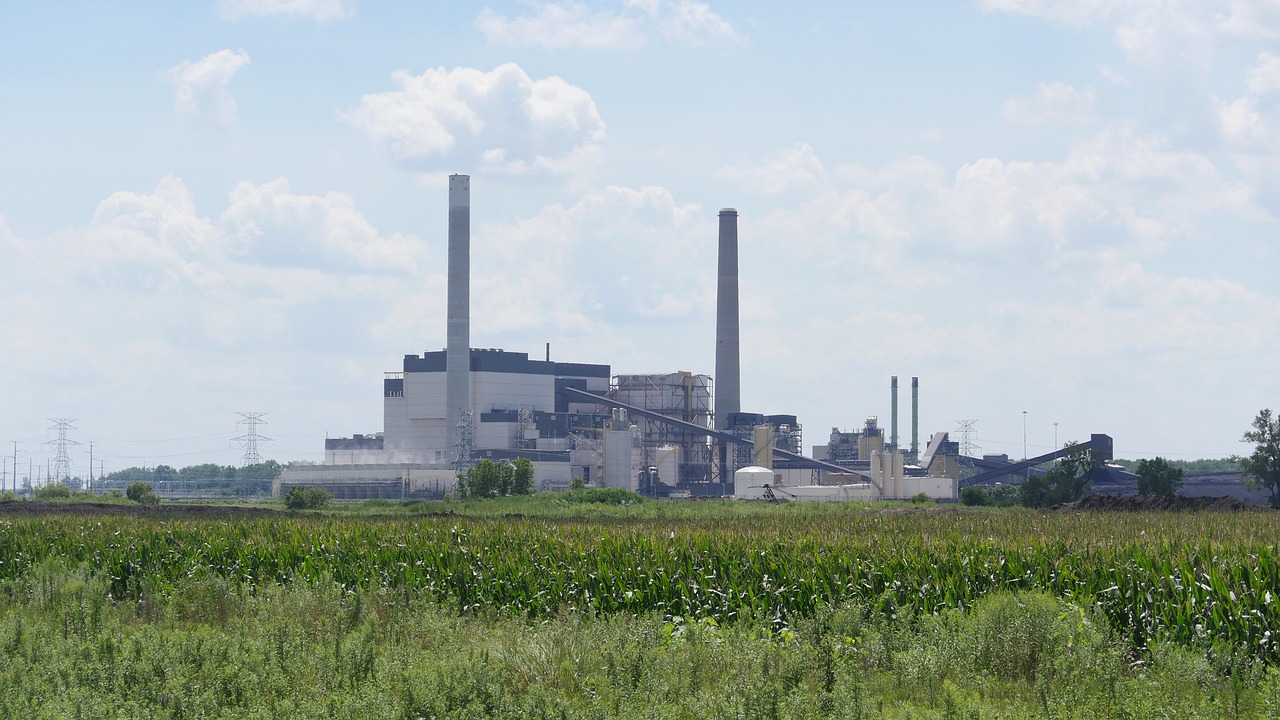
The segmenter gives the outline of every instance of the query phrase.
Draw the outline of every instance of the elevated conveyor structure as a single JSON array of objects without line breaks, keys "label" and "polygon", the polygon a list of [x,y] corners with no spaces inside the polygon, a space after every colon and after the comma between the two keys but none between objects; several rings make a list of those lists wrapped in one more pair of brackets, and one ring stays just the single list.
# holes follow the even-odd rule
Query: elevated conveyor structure
[{"label": "elevated conveyor structure", "polygon": [[[666,416],[659,413],[603,396],[566,386],[560,390],[570,397],[581,401],[592,402],[608,407],[625,409],[630,414],[671,425],[718,441],[722,443],[751,447],[754,443],[731,434],[722,432]],[[791,461],[806,467],[815,468],[837,473],[849,473],[850,469],[780,449],[774,447],[773,452],[775,458]]]},{"label": "elevated conveyor structure", "polygon": [[1089,441],[1062,448],[1046,454],[985,471],[969,478],[961,483],[962,487],[987,484],[1001,477],[1019,473],[1035,466],[1061,458],[1069,454],[1088,449],[1099,462],[1106,462],[1113,459],[1113,438],[1104,434],[1092,434]]}]

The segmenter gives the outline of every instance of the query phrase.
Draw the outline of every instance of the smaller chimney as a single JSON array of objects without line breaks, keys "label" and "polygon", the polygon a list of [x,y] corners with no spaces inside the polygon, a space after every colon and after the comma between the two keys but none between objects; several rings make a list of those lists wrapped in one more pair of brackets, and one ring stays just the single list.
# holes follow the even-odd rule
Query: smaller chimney
[{"label": "smaller chimney", "polygon": [[919,436],[918,413],[918,377],[912,376],[912,433],[911,452],[912,462],[918,461],[919,455]]},{"label": "smaller chimney", "polygon": [[890,437],[889,448],[896,450],[898,447],[898,376],[891,376],[891,408],[890,431]]}]

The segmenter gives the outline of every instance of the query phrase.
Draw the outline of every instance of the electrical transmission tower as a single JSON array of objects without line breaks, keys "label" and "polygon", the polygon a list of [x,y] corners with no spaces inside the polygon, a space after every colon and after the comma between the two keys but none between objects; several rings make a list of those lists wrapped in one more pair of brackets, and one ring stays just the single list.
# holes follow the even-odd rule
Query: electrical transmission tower
[{"label": "electrical transmission tower", "polygon": [[959,436],[960,452],[961,455],[967,457],[978,457],[982,448],[972,441],[976,433],[975,425],[978,420],[957,420],[958,427],[955,433]]},{"label": "electrical transmission tower", "polygon": [[455,453],[454,469],[459,474],[464,474],[474,465],[473,458],[475,450],[473,414],[471,408],[461,408],[461,420],[456,427],[458,439],[454,445]]},{"label": "electrical transmission tower", "polygon": [[242,466],[247,466],[260,464],[262,459],[258,449],[258,443],[272,441],[271,438],[260,435],[257,430],[258,426],[268,424],[262,419],[267,413],[262,412],[238,412],[243,419],[236,424],[246,426],[246,432],[238,437],[232,438],[233,442],[239,442],[244,451],[242,458]]},{"label": "electrical transmission tower", "polygon": [[56,418],[47,418],[51,422],[55,424],[49,430],[57,430],[58,436],[56,440],[49,440],[43,444],[55,446],[55,456],[52,468],[52,478],[59,481],[65,481],[70,480],[71,461],[68,450],[69,446],[80,445],[77,441],[69,440],[67,436],[68,431],[76,429],[72,424],[76,419]]}]

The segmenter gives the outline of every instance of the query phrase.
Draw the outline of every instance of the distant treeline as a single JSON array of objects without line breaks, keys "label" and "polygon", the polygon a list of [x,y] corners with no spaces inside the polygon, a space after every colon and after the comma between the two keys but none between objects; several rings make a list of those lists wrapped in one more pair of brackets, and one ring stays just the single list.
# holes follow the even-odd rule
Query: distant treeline
[{"label": "distant treeline", "polygon": [[[1166,460],[1174,469],[1181,469],[1186,474],[1196,474],[1222,472],[1240,472],[1241,468],[1232,458],[1220,458],[1222,459]],[[1113,462],[1123,467],[1126,471],[1135,472],[1140,461],[1136,460],[1117,459]]]},{"label": "distant treeline", "polygon": [[183,486],[193,489],[208,490],[222,488],[253,492],[270,490],[271,483],[281,472],[282,466],[272,459],[261,463],[241,467],[220,465],[209,463],[189,466],[178,469],[163,464],[150,468],[132,467],[110,473],[103,478],[105,487],[127,487],[130,483],[143,482],[158,488],[179,488]]}]

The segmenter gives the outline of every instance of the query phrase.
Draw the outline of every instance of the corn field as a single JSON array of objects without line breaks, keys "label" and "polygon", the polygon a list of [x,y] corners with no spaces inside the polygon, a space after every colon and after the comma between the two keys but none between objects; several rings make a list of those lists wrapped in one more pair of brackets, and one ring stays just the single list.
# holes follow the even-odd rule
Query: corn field
[{"label": "corn field", "polygon": [[1221,640],[1275,664],[1280,617],[1279,525],[1272,513],[1136,514],[1043,514],[1019,512],[822,512],[782,512],[769,516],[590,521],[564,521],[521,517],[372,519],[306,516],[212,520],[55,516],[0,520],[0,581],[20,581],[51,560],[105,575],[117,602],[164,594],[186,579],[219,576],[250,590],[265,584],[335,582],[350,589],[425,596],[465,613],[495,612],[536,618],[566,613],[657,613],[727,622],[747,615],[784,625],[826,606],[857,604],[871,613],[906,619],[969,606],[995,590],[1037,589],[1100,608],[1137,651],[1157,639],[1192,646]]}]

